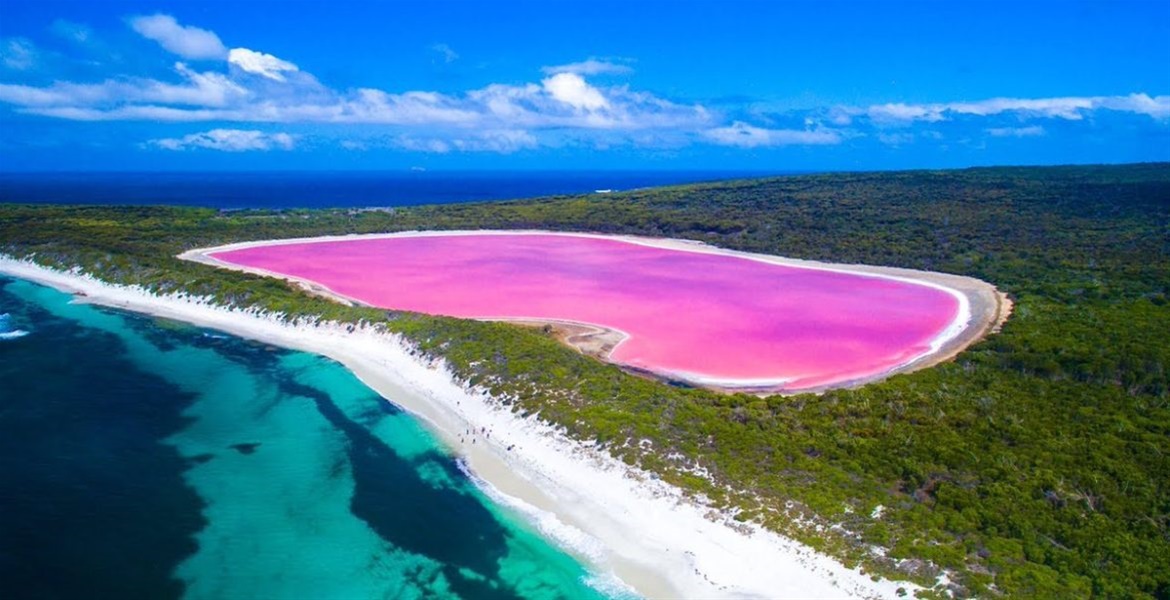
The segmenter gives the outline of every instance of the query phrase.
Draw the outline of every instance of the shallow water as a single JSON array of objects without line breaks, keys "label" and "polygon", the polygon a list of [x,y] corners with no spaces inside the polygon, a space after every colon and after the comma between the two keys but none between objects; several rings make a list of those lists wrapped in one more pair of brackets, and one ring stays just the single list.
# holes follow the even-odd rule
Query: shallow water
[{"label": "shallow water", "polygon": [[278,349],[208,330],[70,302],[71,296],[23,281],[0,279],[0,314],[7,314],[4,331],[27,330],[25,337],[0,340],[0,500],[0,588],[19,597],[359,598],[583,598],[622,595],[568,554],[535,533],[518,516],[489,500],[461,471],[457,462],[417,421],[371,391],[340,365],[315,355]]}]

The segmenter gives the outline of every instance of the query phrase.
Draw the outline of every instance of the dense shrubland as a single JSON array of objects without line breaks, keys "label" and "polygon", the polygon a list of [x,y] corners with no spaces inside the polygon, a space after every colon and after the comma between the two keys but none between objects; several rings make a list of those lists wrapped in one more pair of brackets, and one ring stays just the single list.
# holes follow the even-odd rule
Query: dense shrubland
[{"label": "dense shrubland", "polygon": [[[879,573],[909,573],[926,583],[941,568],[952,572],[952,593],[1018,597],[1170,597],[1170,305],[1170,164],[1124,166],[975,169],[962,171],[819,175],[672,187],[617,194],[373,211],[243,211],[222,213],[211,209],[0,205],[0,251],[58,267],[78,266],[109,281],[215,296],[220,302],[344,320],[382,322],[413,340],[426,352],[445,357],[459,375],[510,400],[517,411],[538,412],[580,438],[601,440],[615,455],[760,522]],[[718,394],[645,380],[572,352],[537,329],[346,307],[307,295],[287,283],[180,261],[173,256],[184,249],[243,240],[310,235],[452,228],[532,228],[660,235],[701,240],[731,248],[803,258],[918,268],[972,275],[996,284],[1016,301],[1016,313],[1003,329],[950,363],[856,389],[789,397]],[[884,557],[871,553],[872,544],[888,549]]]}]

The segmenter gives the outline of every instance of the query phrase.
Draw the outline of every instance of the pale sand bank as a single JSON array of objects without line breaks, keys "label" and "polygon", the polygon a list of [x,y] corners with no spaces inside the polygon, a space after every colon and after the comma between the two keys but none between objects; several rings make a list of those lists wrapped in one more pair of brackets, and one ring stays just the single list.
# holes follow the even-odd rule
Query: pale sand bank
[{"label": "pale sand bank", "polygon": [[[81,300],[193,323],[263,342],[325,355],[344,364],[381,395],[424,419],[431,429],[465,460],[470,472],[497,501],[512,506],[545,534],[591,564],[602,574],[602,585],[628,586],[644,596],[658,598],[891,598],[900,586],[913,593],[917,586],[891,581],[873,582],[870,577],[799,544],[756,526],[737,524],[727,516],[684,497],[680,491],[585,444],[577,442],[532,417],[521,418],[482,391],[459,386],[441,362],[428,362],[414,355],[400,338],[367,328],[353,331],[335,324],[289,324],[269,315],[212,306],[201,299],[179,296],[157,296],[140,289],[108,285],[86,276],[55,271],[0,257],[0,272],[84,295]],[[464,433],[469,430],[485,431],[473,445]]]},{"label": "pale sand bank", "polygon": [[[258,268],[245,267],[216,259],[214,253],[264,246],[384,238],[474,235],[557,235],[617,240],[640,245],[690,252],[730,256],[789,267],[844,273],[887,279],[935,288],[952,295],[958,301],[959,309],[951,323],[933,339],[928,350],[903,362],[895,367],[867,376],[823,386],[794,390],[798,392],[817,392],[832,388],[855,387],[901,373],[911,372],[949,360],[975,342],[996,331],[1010,313],[1010,301],[991,284],[969,277],[899,268],[825,263],[723,249],[695,241],[622,235],[610,235],[529,230],[467,230],[463,231],[416,231],[380,234],[329,236],[248,242],[188,251],[180,255],[182,259],[293,281],[312,294],[326,296],[348,305],[363,304],[358,300],[332,291],[318,283]],[[604,360],[629,337],[625,332],[594,323],[521,317],[498,319],[526,325],[551,325],[561,341],[584,353]],[[785,380],[753,380],[715,379],[687,373],[660,373],[626,368],[632,372],[728,392],[751,392],[763,394],[790,391],[784,388]]]}]

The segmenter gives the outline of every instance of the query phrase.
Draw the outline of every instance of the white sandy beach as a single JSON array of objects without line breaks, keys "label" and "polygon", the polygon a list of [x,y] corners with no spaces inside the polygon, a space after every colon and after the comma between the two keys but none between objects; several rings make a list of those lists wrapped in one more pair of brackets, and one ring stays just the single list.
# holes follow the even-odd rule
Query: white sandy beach
[{"label": "white sandy beach", "polygon": [[[465,461],[471,475],[499,502],[511,506],[552,539],[596,567],[602,585],[626,586],[647,597],[694,598],[892,598],[901,586],[912,594],[917,586],[891,581],[878,582],[804,546],[754,526],[744,526],[691,500],[647,473],[629,467],[589,445],[574,441],[533,417],[521,418],[481,390],[465,388],[453,379],[444,364],[417,357],[400,338],[371,329],[351,331],[335,324],[289,324],[274,316],[221,308],[194,297],[153,295],[141,289],[112,286],[75,273],[62,273],[0,256],[0,272],[85,296],[79,300],[175,319],[280,346],[322,354],[339,361],[385,398],[421,417]],[[464,433],[469,430],[481,431],[474,445]]]}]

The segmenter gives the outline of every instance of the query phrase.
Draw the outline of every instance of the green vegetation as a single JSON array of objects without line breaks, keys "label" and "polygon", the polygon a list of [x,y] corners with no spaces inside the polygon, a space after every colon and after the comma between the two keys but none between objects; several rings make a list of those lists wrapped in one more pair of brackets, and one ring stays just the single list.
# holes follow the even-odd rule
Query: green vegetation
[{"label": "green vegetation", "polygon": [[[1016,168],[807,176],[674,187],[610,195],[402,209],[389,212],[327,211],[257,211],[222,213],[205,209],[0,206],[0,251],[58,267],[78,266],[106,280],[215,296],[220,302],[343,320],[378,322],[415,340],[422,351],[446,357],[457,373],[582,438],[601,440],[615,455],[757,521],[879,573],[913,576],[929,584],[939,568],[952,571],[952,592],[960,596],[1170,598],[1170,306],[1170,164],[1100,167]],[[568,350],[537,329],[345,307],[306,295],[284,282],[187,263],[172,257],[183,249],[244,240],[321,234],[452,228],[536,228],[630,233],[698,239],[725,247],[802,258],[899,266],[971,275],[994,283],[1016,300],[1015,314],[1000,333],[978,344],[951,363],[852,390],[788,397],[717,394],[644,380]],[[870,552],[871,544],[889,549],[884,557]],[[816,524],[842,524],[843,529],[816,529]],[[693,474],[695,465],[706,469],[709,479]]]}]

